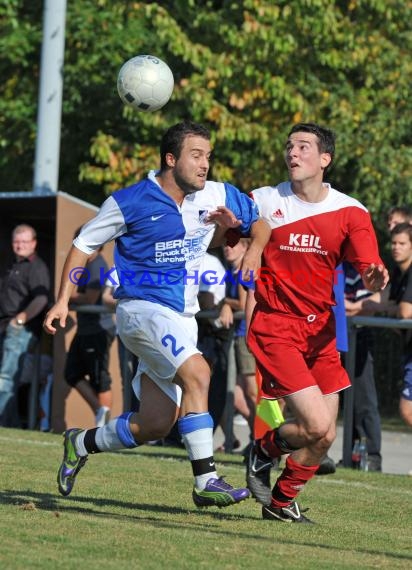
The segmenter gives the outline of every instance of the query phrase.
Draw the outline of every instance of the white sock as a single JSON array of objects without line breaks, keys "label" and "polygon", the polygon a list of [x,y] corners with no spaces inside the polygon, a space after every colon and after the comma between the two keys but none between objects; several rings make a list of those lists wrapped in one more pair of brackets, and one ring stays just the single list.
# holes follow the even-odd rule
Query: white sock
[{"label": "white sock", "polygon": [[218,477],[214,468],[213,449],[213,427],[208,427],[212,424],[210,415],[206,413],[201,414],[195,414],[179,419],[179,432],[181,432],[182,438],[190,459],[192,462],[202,460],[209,460],[209,467],[211,470],[206,473],[199,475],[195,475],[195,485],[197,489],[202,490],[205,488],[206,484],[209,479]]}]

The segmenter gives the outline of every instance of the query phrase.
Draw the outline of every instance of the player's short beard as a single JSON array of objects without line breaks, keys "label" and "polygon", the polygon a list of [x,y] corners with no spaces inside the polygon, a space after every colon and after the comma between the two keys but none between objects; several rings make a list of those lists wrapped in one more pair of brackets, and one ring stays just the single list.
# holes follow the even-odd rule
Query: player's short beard
[{"label": "player's short beard", "polygon": [[194,185],[195,184],[190,184],[187,180],[180,176],[176,169],[173,173],[174,178],[176,183],[181,190],[183,190],[184,194],[187,195],[202,190],[204,187],[204,185],[200,188]]}]

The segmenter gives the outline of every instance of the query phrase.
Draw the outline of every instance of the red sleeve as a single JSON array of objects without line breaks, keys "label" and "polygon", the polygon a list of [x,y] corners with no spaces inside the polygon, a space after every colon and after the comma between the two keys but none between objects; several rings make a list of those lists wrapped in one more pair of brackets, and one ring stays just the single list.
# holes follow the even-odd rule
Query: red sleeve
[{"label": "red sleeve", "polygon": [[350,214],[347,241],[345,241],[343,254],[345,259],[354,265],[358,272],[362,275],[363,271],[372,263],[385,265],[380,257],[378,247],[376,236],[369,213],[359,208],[350,208]]}]

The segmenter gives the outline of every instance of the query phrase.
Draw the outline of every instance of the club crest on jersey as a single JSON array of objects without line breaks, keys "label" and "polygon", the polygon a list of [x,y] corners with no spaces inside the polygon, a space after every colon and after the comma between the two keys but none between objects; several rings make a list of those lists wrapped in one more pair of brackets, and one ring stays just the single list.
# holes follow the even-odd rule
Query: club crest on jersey
[{"label": "club crest on jersey", "polygon": [[206,223],[206,222],[208,215],[208,210],[199,210],[199,216],[198,218],[200,223]]}]

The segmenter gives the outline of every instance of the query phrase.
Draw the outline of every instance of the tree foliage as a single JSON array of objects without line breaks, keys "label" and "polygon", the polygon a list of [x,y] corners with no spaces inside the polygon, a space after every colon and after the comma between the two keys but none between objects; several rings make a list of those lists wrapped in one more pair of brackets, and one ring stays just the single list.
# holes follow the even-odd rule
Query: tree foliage
[{"label": "tree foliage", "polygon": [[[213,177],[231,181],[244,190],[284,180],[283,145],[289,128],[296,121],[315,121],[330,126],[337,134],[337,159],[330,177],[335,186],[360,198],[376,216],[391,204],[410,202],[412,173],[410,79],[412,75],[410,22],[412,18],[411,4],[402,0],[277,0],[249,0],[227,1],[200,0],[145,2],[118,0],[69,0],[67,9],[60,189],[97,203],[106,194],[144,175],[149,168],[158,167],[158,142],[166,127],[187,117],[211,127],[215,152]],[[0,68],[2,73],[0,127],[2,189],[30,188],[32,176],[43,3],[38,0],[0,0]],[[139,53],[152,53],[165,60],[175,74],[175,89],[171,100],[162,110],[152,114],[138,113],[122,106],[116,91],[117,72],[124,61]]]}]

